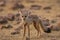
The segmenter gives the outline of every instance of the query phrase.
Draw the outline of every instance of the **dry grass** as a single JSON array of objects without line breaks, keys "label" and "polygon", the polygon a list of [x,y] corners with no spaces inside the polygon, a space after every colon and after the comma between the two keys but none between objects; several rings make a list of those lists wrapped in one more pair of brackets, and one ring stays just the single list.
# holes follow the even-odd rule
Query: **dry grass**
[{"label": "dry grass", "polygon": [[[31,10],[32,11],[32,14],[35,14],[39,16],[45,17],[51,20],[55,18],[55,19],[58,19],[58,21],[57,22],[60,22],[59,20],[60,20],[60,19],[58,19],[58,17],[55,16],[60,14],[60,7],[59,4],[57,3],[57,0],[35,0],[35,2],[32,3],[24,1],[18,3],[22,3],[25,6],[25,8],[28,8],[29,9],[31,7],[32,4],[41,5],[42,6],[40,10]],[[22,40],[22,36],[23,34],[22,33],[23,33],[23,29],[20,31],[20,34],[16,34],[16,35],[11,35],[11,32],[13,32],[15,28],[19,27],[17,25],[13,25],[15,22],[10,24],[13,25],[13,28],[12,29],[4,29],[2,30],[0,29],[0,40]],[[44,35],[39,38],[36,37],[36,33],[37,33],[36,30],[33,28],[33,26],[31,26],[31,38],[30,38],[31,40],[60,40],[60,31],[52,31],[52,33],[47,34],[45,33],[45,35],[43,34]],[[2,7],[4,10],[2,12],[0,12],[0,15],[2,15],[4,16],[7,15],[8,13],[14,13],[14,14],[17,13],[17,10],[14,11],[11,9],[16,1],[9,0],[6,2],[6,6],[5,7]],[[46,10],[43,9],[44,7],[49,6],[53,8],[51,10],[49,10],[49,13]],[[56,23],[54,25],[58,23]],[[0,7],[1,8],[1,7]],[[27,33],[26,34],[27,34]]]}]

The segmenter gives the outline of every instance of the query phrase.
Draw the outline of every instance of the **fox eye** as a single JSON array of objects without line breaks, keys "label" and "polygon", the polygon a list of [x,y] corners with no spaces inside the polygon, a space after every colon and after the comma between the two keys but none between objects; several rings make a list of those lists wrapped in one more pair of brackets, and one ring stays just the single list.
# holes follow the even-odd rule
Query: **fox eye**
[{"label": "fox eye", "polygon": [[27,17],[26,15],[25,17]]},{"label": "fox eye", "polygon": [[22,17],[23,17],[23,16],[22,15]]}]

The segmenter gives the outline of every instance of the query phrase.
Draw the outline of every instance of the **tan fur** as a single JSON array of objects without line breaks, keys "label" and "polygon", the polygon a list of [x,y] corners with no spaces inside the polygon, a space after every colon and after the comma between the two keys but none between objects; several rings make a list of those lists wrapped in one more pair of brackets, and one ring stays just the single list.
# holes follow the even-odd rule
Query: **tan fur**
[{"label": "tan fur", "polygon": [[[39,17],[36,15],[30,15],[29,11],[27,14],[29,15],[25,15],[25,13],[21,13],[24,11],[20,12],[22,11],[18,12],[22,15],[20,16],[24,16],[22,17],[24,22],[23,24],[24,26],[24,32],[23,37],[25,37],[26,29],[27,26],[28,30],[28,37],[30,37],[30,30],[29,26],[33,23],[34,28],[37,30],[37,36],[40,36],[41,34],[41,30],[40,29],[41,27],[43,31],[44,30],[42,22],[40,18],[41,17]],[[25,17],[26,16],[28,17]],[[39,25],[40,25],[40,26],[39,27]]]},{"label": "tan fur", "polygon": [[[29,27],[33,23],[34,28],[37,30],[38,33],[37,34],[38,37],[40,33],[42,32],[40,31],[39,22],[40,20],[39,20],[39,17],[37,15],[30,15],[30,14],[27,15],[27,17],[30,16],[32,19],[29,18],[26,18],[24,17],[24,18],[22,17],[23,19],[25,18],[25,20],[24,20],[24,34],[23,34],[23,38],[25,36],[25,32],[26,32],[26,26],[28,28],[28,35],[30,37],[30,28]],[[25,16],[25,14],[24,13],[22,14],[22,11],[21,14],[22,16]],[[31,21],[29,22],[29,21]],[[27,21],[26,20],[27,20]],[[30,23],[31,22],[31,23]]]}]

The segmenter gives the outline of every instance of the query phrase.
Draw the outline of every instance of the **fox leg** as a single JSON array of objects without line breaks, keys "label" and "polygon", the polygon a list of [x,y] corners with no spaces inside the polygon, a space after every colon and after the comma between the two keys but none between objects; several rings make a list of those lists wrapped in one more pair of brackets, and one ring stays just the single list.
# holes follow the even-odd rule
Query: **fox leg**
[{"label": "fox leg", "polygon": [[33,24],[38,33],[37,36],[40,36],[41,31],[40,30],[39,23],[35,22],[33,22]]},{"label": "fox leg", "polygon": [[28,26],[28,36],[30,39],[30,28],[28,24],[27,28]]},{"label": "fox leg", "polygon": [[24,28],[23,39],[25,36],[26,32],[26,28],[27,24],[24,24]]}]

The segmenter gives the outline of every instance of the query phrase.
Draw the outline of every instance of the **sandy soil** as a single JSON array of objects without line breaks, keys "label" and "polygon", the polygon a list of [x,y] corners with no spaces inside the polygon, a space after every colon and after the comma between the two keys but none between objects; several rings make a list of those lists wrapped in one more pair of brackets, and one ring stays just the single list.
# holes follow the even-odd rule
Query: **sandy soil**
[{"label": "sandy soil", "polygon": [[[60,21],[60,19],[56,17],[56,15],[60,15],[60,2],[58,3],[57,1],[59,0],[35,0],[35,2],[33,3],[29,3],[25,1],[27,0],[22,1],[24,2],[20,2],[27,8],[31,8],[29,7],[33,4],[40,5],[43,7],[39,10],[32,10],[32,13],[40,16],[45,17],[51,20],[52,19],[58,19],[58,22],[60,22],[59,19]],[[12,23],[10,24],[14,26],[13,27],[12,29],[5,29],[1,30],[0,28],[0,40],[22,40],[23,30],[23,28],[20,32],[20,34],[12,35],[11,36],[11,32],[15,31],[14,30],[17,26],[18,25],[13,25]],[[60,40],[60,31],[52,31],[52,33],[47,34],[46,32],[45,35],[43,34],[44,35],[39,38],[38,39],[36,35],[37,33],[33,26],[31,26],[30,30],[31,28],[31,38],[29,39],[34,40]],[[10,8],[13,6],[14,2],[11,1],[13,0],[7,0],[6,5],[5,7],[2,7],[4,10],[5,11],[0,12],[0,15],[3,15],[4,16],[8,14],[9,13],[16,13],[17,11],[18,10],[14,11]],[[49,13],[45,12],[47,11],[42,9],[47,6],[51,6],[52,8]],[[26,32],[26,34],[27,34],[27,33]],[[0,8],[1,8],[1,7],[0,7]]]}]

